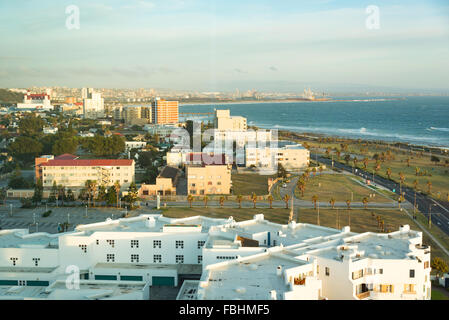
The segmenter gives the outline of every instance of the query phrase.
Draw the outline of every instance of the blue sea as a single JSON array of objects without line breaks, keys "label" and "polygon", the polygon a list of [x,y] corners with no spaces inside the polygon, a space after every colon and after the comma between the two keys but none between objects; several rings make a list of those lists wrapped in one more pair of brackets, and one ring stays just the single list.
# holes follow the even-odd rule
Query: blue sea
[{"label": "blue sea", "polygon": [[[407,97],[401,100],[378,97],[363,98],[345,97],[334,97],[335,101],[309,102],[296,102],[231,104],[181,105],[180,112],[191,112],[196,113],[213,112],[214,108],[231,110],[231,115],[239,115],[247,118],[248,124],[267,129],[287,130],[302,133],[318,133],[333,136],[368,139],[372,140],[399,141],[419,145],[449,147],[449,97]],[[188,116],[185,118],[199,119],[208,121],[206,117],[197,116],[193,118]]]}]

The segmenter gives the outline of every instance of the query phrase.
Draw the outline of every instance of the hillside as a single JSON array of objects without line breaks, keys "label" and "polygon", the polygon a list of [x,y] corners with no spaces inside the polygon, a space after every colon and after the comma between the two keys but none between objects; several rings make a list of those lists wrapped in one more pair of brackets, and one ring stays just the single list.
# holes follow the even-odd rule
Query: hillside
[{"label": "hillside", "polygon": [[23,94],[9,91],[10,90],[4,89],[0,89],[0,103],[13,103],[22,102],[23,100]]}]

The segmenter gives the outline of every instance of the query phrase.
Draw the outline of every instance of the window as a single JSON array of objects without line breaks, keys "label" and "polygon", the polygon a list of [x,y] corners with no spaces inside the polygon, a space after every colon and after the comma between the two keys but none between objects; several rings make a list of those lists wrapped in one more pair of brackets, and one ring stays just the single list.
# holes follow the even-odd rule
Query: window
[{"label": "window", "polygon": [[181,248],[179,249],[184,249],[184,241],[176,240],[175,244],[175,248],[177,249]]},{"label": "window", "polygon": [[131,240],[131,248],[139,248],[139,240]]},{"label": "window", "polygon": [[182,263],[180,264],[184,263],[184,256],[182,255],[176,255],[176,263]]},{"label": "window", "polygon": [[216,259],[219,260],[230,260],[237,259],[237,256],[216,256]]},{"label": "window", "polygon": [[317,265],[317,274],[319,274],[319,265]]},{"label": "window", "polygon": [[16,262],[18,261],[18,258],[14,257],[11,257],[10,259],[12,262],[13,266],[16,266]]},{"label": "window", "polygon": [[352,279],[355,280],[360,278],[363,277],[363,269],[359,270],[355,272],[352,272]]},{"label": "window", "polygon": [[379,274],[383,274],[383,269],[379,269],[377,270],[378,272],[377,273]]},{"label": "window", "polygon": [[328,266],[327,268],[326,266],[325,271],[326,276],[329,276],[330,272],[330,270]]},{"label": "window", "polygon": [[162,263],[162,256],[160,255],[154,255],[153,258],[153,262],[156,263]]},{"label": "window", "polygon": [[394,292],[394,288],[393,285],[380,285],[380,292],[385,293],[392,293]]},{"label": "window", "polygon": [[161,240],[153,240],[153,248],[161,248]]},{"label": "window", "polygon": [[115,240],[106,240],[107,243],[111,245],[112,248],[116,247],[115,246]]},{"label": "window", "polygon": [[415,291],[414,284],[405,284],[404,287],[404,293],[415,293]]},{"label": "window", "polygon": [[39,263],[40,259],[41,258],[34,258],[32,259],[33,261],[35,266],[37,267]]},{"label": "window", "polygon": [[138,263],[139,261],[139,255],[137,254],[131,254],[131,263]]},{"label": "window", "polygon": [[202,257],[203,259],[202,255],[199,255],[198,258],[198,264],[201,264],[202,262]]},{"label": "window", "polygon": [[415,270],[414,269],[410,269],[410,270],[409,274],[410,278],[414,278],[415,276]]},{"label": "window", "polygon": [[81,244],[79,246],[84,253],[87,253],[87,245]]},{"label": "window", "polygon": [[429,268],[429,261],[425,261],[424,263],[424,267],[425,269]]},{"label": "window", "polygon": [[106,262],[115,262],[115,254],[107,254],[106,257]]},{"label": "window", "polygon": [[99,245],[99,240],[97,238],[96,243],[96,245]]},{"label": "window", "polygon": [[206,241],[198,241],[198,249],[200,249],[204,246],[205,242]]}]

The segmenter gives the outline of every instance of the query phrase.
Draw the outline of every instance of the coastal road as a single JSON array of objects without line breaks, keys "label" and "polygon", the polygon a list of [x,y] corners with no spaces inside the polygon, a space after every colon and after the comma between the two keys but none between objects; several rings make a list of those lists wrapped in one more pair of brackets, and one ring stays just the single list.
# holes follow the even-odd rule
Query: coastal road
[{"label": "coastal road", "polygon": [[[449,209],[442,204],[431,198],[419,192],[416,192],[416,201],[417,207],[427,218],[431,217],[432,226],[437,226],[449,236]],[[374,184],[382,186],[393,192],[394,191],[399,197],[400,193],[400,184],[374,174]],[[413,204],[415,201],[415,191],[411,188],[403,186],[402,191],[406,200]],[[358,169],[355,174],[365,179],[373,180],[373,174],[362,169]],[[334,161],[334,167],[345,171],[352,172],[353,168],[340,162]],[[319,162],[323,163],[329,166],[332,166],[332,160],[316,154],[312,158],[317,158]]]}]

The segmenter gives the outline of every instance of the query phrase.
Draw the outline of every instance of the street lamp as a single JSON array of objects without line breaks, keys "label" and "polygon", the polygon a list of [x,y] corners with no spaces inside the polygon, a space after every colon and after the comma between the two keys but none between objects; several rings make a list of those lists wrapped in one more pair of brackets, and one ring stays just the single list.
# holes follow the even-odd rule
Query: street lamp
[{"label": "street lamp", "polygon": [[87,212],[87,204],[85,207],[85,217],[87,218],[88,217]]},{"label": "street lamp", "polygon": [[431,219],[431,210],[432,206],[436,206],[436,204],[430,204],[429,207],[429,223],[428,221],[429,225],[429,229],[430,229],[432,224]]}]

